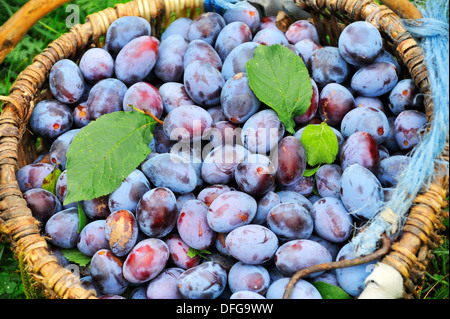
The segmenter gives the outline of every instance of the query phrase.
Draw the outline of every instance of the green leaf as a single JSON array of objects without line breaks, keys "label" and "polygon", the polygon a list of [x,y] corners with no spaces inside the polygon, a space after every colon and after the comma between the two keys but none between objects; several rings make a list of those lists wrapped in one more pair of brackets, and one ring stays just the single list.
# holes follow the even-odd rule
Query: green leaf
[{"label": "green leaf", "polygon": [[56,188],[56,184],[58,179],[61,174],[62,173],[60,169],[58,169],[55,165],[55,167],[52,172],[47,175],[43,181],[42,188],[46,190],[51,192],[51,193],[55,194]]},{"label": "green leaf", "polygon": [[189,247],[188,254],[189,257],[192,258],[196,256],[198,256],[207,260],[211,260],[205,255],[208,255],[212,253],[206,250],[198,250],[191,247]]},{"label": "green leaf", "polygon": [[295,133],[294,127],[295,125],[293,118],[306,112],[310,105],[312,96],[312,85],[310,80],[308,71],[301,58],[289,49],[280,45],[261,45],[256,48],[253,58],[247,62],[246,69],[249,80],[249,84],[255,95],[264,103],[276,111],[280,119],[283,123],[287,131],[293,134]]},{"label": "green leaf", "polygon": [[306,168],[303,174],[304,177],[309,177],[315,174],[320,167],[322,165],[318,165],[318,166],[311,168]]},{"label": "green leaf", "polygon": [[79,222],[79,227],[77,233],[79,234],[86,225],[87,223],[87,218],[82,207],[81,202],[76,203],[78,204]]},{"label": "green leaf", "polygon": [[323,299],[354,299],[349,295],[341,288],[325,282],[321,281],[318,281],[311,284],[318,290],[321,295]]},{"label": "green leaf", "polygon": [[305,149],[308,164],[311,166],[315,166],[318,164],[330,164],[335,161],[338,151],[338,143],[336,135],[330,127],[323,121],[320,125],[310,125],[306,126],[301,136],[301,141]]},{"label": "green leaf", "polygon": [[68,192],[63,204],[67,204],[78,201],[94,199],[108,194],[115,190],[120,184],[145,158],[152,151],[148,146],[153,137],[152,133],[156,122],[149,116],[138,112],[128,111],[130,112],[119,111],[103,115],[83,128],[74,138],[67,154],[67,161],[66,165],[68,184]]},{"label": "green leaf", "polygon": [[70,262],[72,262],[84,267],[85,266],[89,264],[91,260],[91,257],[87,256],[82,253],[76,248],[73,248],[69,249],[63,249],[61,250],[65,258]]}]

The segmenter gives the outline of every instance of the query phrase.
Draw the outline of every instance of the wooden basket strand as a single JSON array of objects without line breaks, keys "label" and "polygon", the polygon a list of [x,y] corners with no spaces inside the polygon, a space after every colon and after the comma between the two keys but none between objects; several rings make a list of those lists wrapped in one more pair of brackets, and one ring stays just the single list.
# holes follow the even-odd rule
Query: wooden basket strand
[{"label": "wooden basket strand", "polygon": [[[152,23],[152,35],[159,36],[164,25],[169,24],[173,14],[177,17],[186,15],[201,12],[203,0],[136,0],[125,4],[120,4],[89,16],[84,24],[76,25],[68,32],[53,42],[40,54],[34,58],[33,63],[21,73],[11,88],[8,97],[1,97],[5,102],[3,112],[0,117],[0,231],[11,236],[14,250],[24,255],[27,267],[52,295],[59,298],[95,298],[95,293],[81,287],[79,278],[57,264],[56,258],[48,252],[46,240],[40,234],[39,223],[33,218],[18,186],[15,175],[17,169],[34,161],[38,157],[32,135],[27,128],[29,117],[35,104],[47,95],[46,84],[51,67],[59,60],[66,58],[77,60],[85,50],[95,45],[105,33],[111,22],[120,17],[130,15],[142,16]],[[413,79],[419,89],[425,96],[425,111],[430,122],[432,118],[433,104],[427,70],[424,64],[424,53],[416,41],[405,29],[401,23],[398,15],[386,6],[377,4],[372,0],[295,0],[297,5],[310,13],[324,44],[336,45],[339,34],[345,26],[354,21],[365,20],[376,26],[382,34],[387,48],[397,57],[404,69]],[[448,172],[441,173],[437,168],[437,179],[418,196],[413,206],[401,240],[393,246],[390,252],[382,261],[395,266],[405,278],[405,285],[414,290],[414,278],[420,278],[420,273],[429,258],[429,249],[433,248],[432,242],[436,239],[435,232],[439,227],[448,187]],[[448,162],[448,145],[442,157]]]}]

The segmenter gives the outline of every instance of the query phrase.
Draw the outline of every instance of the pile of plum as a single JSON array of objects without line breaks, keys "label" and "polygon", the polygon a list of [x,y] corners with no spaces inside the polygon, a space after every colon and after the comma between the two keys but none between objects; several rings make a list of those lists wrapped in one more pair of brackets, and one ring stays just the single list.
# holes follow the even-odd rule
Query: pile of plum
[{"label": "pile of plum", "polygon": [[[380,32],[368,22],[351,23],[341,34],[338,47],[321,46],[315,26],[306,20],[295,21],[284,33],[277,28],[274,17],[261,18],[257,10],[249,4],[223,13],[204,13],[194,19],[180,18],[170,24],[159,39],[152,36],[150,24],[140,17],[122,17],[113,22],[107,31],[104,48],[89,48],[77,63],[67,59],[56,62],[49,75],[49,88],[54,98],[36,104],[29,122],[31,131],[48,146],[48,162],[39,159],[17,171],[17,180],[32,213],[42,223],[42,231],[62,266],[70,264],[61,251],[75,248],[92,259],[80,276],[84,287],[95,290],[100,298],[183,298],[190,299],[223,298],[281,298],[290,277],[298,270],[312,265],[354,258],[351,238],[360,226],[375,215],[389,197],[427,122],[423,109],[423,100],[411,78],[402,78],[401,66],[384,48]],[[105,114],[118,111],[135,111],[130,105],[149,112],[164,122],[155,126],[150,155],[112,193],[95,199],[63,205],[67,190],[66,153],[75,135],[87,125]],[[313,89],[310,106],[306,113],[295,117],[296,134],[289,134],[275,111],[260,101],[249,86],[246,65],[258,46],[279,44],[295,52],[308,68]],[[297,282],[291,298],[322,298],[314,282],[323,281],[340,287],[352,296],[358,296],[374,263],[313,274]],[[325,120],[336,135],[339,151],[333,164],[323,164],[313,176],[303,176],[307,163],[301,135],[306,125],[317,125]],[[44,178],[55,168],[62,170],[54,194],[42,188]],[[79,233],[79,203],[89,222]],[[272,160],[272,154],[277,154],[277,165]]]}]

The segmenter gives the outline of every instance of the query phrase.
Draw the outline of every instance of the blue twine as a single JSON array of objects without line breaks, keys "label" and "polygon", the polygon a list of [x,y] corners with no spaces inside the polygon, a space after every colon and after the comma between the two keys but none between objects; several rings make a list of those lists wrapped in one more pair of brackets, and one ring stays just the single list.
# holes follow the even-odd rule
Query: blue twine
[{"label": "blue twine", "polygon": [[[433,0],[426,0],[423,8],[418,7],[424,18],[413,21],[408,19],[402,21],[408,31],[418,40],[425,53],[425,60],[429,73],[429,80],[432,91],[432,97],[434,104],[432,121],[429,125],[429,131],[417,146],[411,158],[411,162],[399,178],[398,183],[393,192],[391,199],[385,203],[379,211],[382,212],[386,209],[390,208],[398,219],[399,223],[396,227],[401,228],[405,221],[408,212],[416,196],[423,187],[428,187],[435,173],[435,164],[444,165],[445,170],[444,174],[448,174],[448,162],[439,157],[448,142],[449,128],[449,34],[448,0],[444,2]],[[356,255],[366,255],[376,250],[377,243],[384,232],[393,239],[401,234],[393,232],[395,227],[388,219],[386,215],[381,213],[375,216],[367,225],[365,229],[351,240],[357,246]]]}]

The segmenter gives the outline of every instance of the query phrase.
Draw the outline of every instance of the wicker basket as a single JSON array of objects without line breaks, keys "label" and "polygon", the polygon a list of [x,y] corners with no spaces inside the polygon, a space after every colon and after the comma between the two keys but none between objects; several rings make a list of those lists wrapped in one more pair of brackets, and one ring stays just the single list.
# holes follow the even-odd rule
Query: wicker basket
[{"label": "wicker basket", "polygon": [[[203,0],[136,0],[125,4],[120,4],[89,16],[84,24],[77,25],[48,46],[43,52],[34,58],[33,63],[21,73],[11,88],[8,97],[1,97],[5,102],[0,119],[0,233],[10,236],[15,253],[23,255],[27,269],[44,288],[48,297],[81,299],[88,298],[95,298],[95,292],[85,290],[80,284],[80,278],[58,264],[55,256],[49,253],[46,240],[41,234],[38,221],[33,218],[16,181],[15,173],[21,167],[32,162],[37,158],[39,151],[36,147],[36,141],[27,128],[29,118],[35,104],[48,96],[47,86],[49,71],[57,61],[66,58],[76,61],[90,47],[97,46],[112,22],[121,16],[134,15],[144,17],[152,24],[152,35],[159,37],[164,25],[168,24],[173,13],[176,17],[185,16],[190,12],[192,18],[197,11],[192,9],[203,7]],[[346,25],[354,21],[363,20],[370,22],[379,29],[385,41],[385,48],[397,57],[406,73],[412,77],[420,91],[425,94],[425,110],[430,121],[433,108],[433,101],[429,94],[431,90],[426,67],[423,66],[424,53],[417,43],[401,24],[399,16],[386,6],[377,4],[372,0],[296,0],[297,5],[311,14],[311,20],[317,27],[323,44],[336,45],[339,34]],[[441,167],[436,167],[436,180],[415,199],[401,238],[397,243],[382,252],[384,256],[382,262],[395,267],[404,278],[404,298],[417,298],[416,287],[420,286],[427,264],[432,257],[432,251],[441,240],[436,233],[442,228],[441,221],[445,213],[443,209],[447,204],[445,200],[448,193],[448,172],[440,173]],[[448,162],[448,145],[441,156]]]}]

